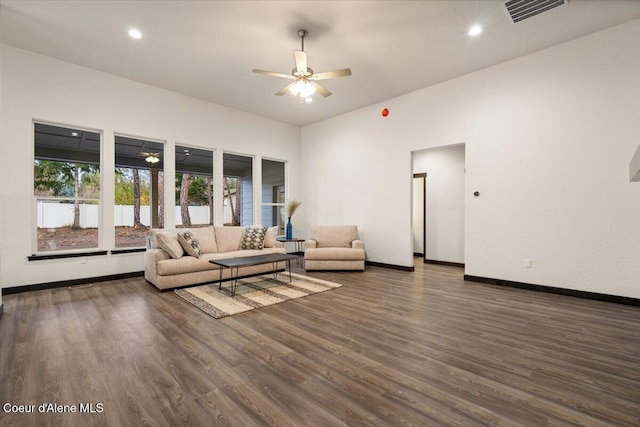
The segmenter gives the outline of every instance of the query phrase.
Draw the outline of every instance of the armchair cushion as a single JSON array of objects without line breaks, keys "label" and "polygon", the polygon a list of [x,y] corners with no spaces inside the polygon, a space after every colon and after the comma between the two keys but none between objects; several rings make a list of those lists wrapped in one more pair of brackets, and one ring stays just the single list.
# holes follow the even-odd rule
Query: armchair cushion
[{"label": "armchair cushion", "polygon": [[329,247],[341,247],[352,248],[352,241],[357,240],[357,228],[354,224],[349,226],[318,226],[313,228],[311,233],[312,235],[312,239],[316,241],[318,248]]},{"label": "armchair cushion", "polygon": [[325,248],[311,249],[305,252],[305,260],[343,261],[359,261],[365,259],[365,253],[363,249],[357,249],[337,247]]}]

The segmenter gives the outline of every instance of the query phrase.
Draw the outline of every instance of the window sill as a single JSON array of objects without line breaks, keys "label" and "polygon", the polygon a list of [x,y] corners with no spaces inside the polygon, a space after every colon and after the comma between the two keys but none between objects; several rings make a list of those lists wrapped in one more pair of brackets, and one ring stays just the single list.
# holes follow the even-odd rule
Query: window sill
[{"label": "window sill", "polygon": [[88,251],[68,253],[42,254],[35,254],[27,257],[28,261],[36,261],[57,259],[74,258],[81,257],[98,256],[107,255],[109,251],[101,250],[95,251]]},{"label": "window sill", "polygon": [[123,254],[134,253],[145,252],[147,248],[143,247],[140,247],[136,248],[130,248],[114,249],[109,252],[113,255]]}]

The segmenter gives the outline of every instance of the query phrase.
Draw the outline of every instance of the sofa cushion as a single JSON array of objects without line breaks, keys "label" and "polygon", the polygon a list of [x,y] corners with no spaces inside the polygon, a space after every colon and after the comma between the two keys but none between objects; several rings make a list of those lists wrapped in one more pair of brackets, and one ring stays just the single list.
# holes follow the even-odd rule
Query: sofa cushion
[{"label": "sofa cushion", "polygon": [[242,239],[240,245],[241,250],[263,249],[264,243],[265,238],[266,228],[262,227],[247,227],[243,230]]},{"label": "sofa cushion", "polygon": [[[253,256],[274,253],[285,253],[285,248],[268,248],[261,250],[240,250],[223,253],[215,253],[201,254],[200,258],[189,256],[184,256],[179,259],[164,259],[157,261],[157,274],[160,276],[167,276],[197,272],[211,270],[217,270],[219,267],[209,262],[210,260],[234,258],[248,256]],[[239,274],[246,274],[246,269],[241,268]]]},{"label": "sofa cushion", "polygon": [[177,233],[177,238],[179,242],[184,250],[188,255],[196,257],[200,257],[201,253],[200,244],[199,242],[190,231],[185,231]]},{"label": "sofa cushion", "polygon": [[225,253],[225,256],[232,258],[246,257],[251,256],[265,255],[275,253],[286,253],[286,250],[283,248],[265,248],[261,250],[244,250],[232,251]]},{"label": "sofa cushion", "polygon": [[164,231],[166,232],[156,232],[155,235],[157,243],[161,249],[165,250],[173,259],[178,259],[182,257],[184,253],[183,249],[177,238],[173,233]]},{"label": "sofa cushion", "polygon": [[313,228],[311,233],[312,239],[316,241],[318,248],[329,247],[341,247],[350,248],[352,241],[357,239],[357,226],[352,225],[350,226],[318,226]]},{"label": "sofa cushion", "polygon": [[268,227],[265,235],[264,246],[266,248],[272,248],[277,246],[276,243],[277,243],[276,238],[277,238],[278,226],[274,226],[272,227]]},{"label": "sofa cushion", "polygon": [[357,249],[337,247],[332,247],[330,248],[323,248],[309,249],[305,250],[305,260],[331,260],[348,261],[365,260],[365,251],[362,249]]},{"label": "sofa cushion", "polygon": [[217,266],[210,263],[209,260],[216,259],[222,259],[229,258],[228,255],[213,253],[202,254],[200,258],[189,256],[184,256],[179,259],[172,259],[162,260],[157,262],[157,274],[161,276],[165,276],[211,270],[217,270]]},{"label": "sofa cushion", "polygon": [[234,226],[216,226],[215,229],[216,242],[218,251],[220,253],[232,251],[239,250],[242,238],[244,227]]},{"label": "sofa cushion", "polygon": [[193,235],[199,242],[200,246],[200,250],[202,254],[207,253],[217,253],[218,251],[216,242],[216,238],[213,225],[206,227],[200,227],[187,229],[184,231],[190,231]]}]

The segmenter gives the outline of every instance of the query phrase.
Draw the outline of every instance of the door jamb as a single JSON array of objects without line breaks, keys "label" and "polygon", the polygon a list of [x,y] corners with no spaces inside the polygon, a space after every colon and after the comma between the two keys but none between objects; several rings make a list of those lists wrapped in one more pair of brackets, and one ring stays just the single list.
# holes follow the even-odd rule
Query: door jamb
[{"label": "door jamb", "polygon": [[[422,178],[423,182],[423,204],[422,208],[423,220],[423,251],[422,255],[424,260],[426,260],[426,181],[427,173],[414,173],[412,178]],[[414,254],[415,256],[415,251]]]}]

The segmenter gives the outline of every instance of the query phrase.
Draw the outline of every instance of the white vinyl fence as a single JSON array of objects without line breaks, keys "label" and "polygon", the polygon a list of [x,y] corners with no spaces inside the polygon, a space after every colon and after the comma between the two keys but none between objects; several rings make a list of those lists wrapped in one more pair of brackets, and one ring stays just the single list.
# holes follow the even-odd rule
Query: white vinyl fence
[{"label": "white vinyl fence", "polygon": [[[70,203],[57,203],[37,201],[37,228],[55,228],[72,225],[74,220],[74,204]],[[80,204],[80,227],[85,228],[97,228],[99,220],[99,208],[97,204]],[[115,226],[133,226],[133,220],[134,214],[132,205],[116,205],[114,208],[114,220]],[[208,224],[210,220],[210,210],[208,206],[189,206],[189,212],[192,224]],[[142,224],[146,226],[150,226],[150,206],[140,206],[140,215]],[[176,225],[180,225],[181,221],[180,206],[175,206],[175,213]]]}]

